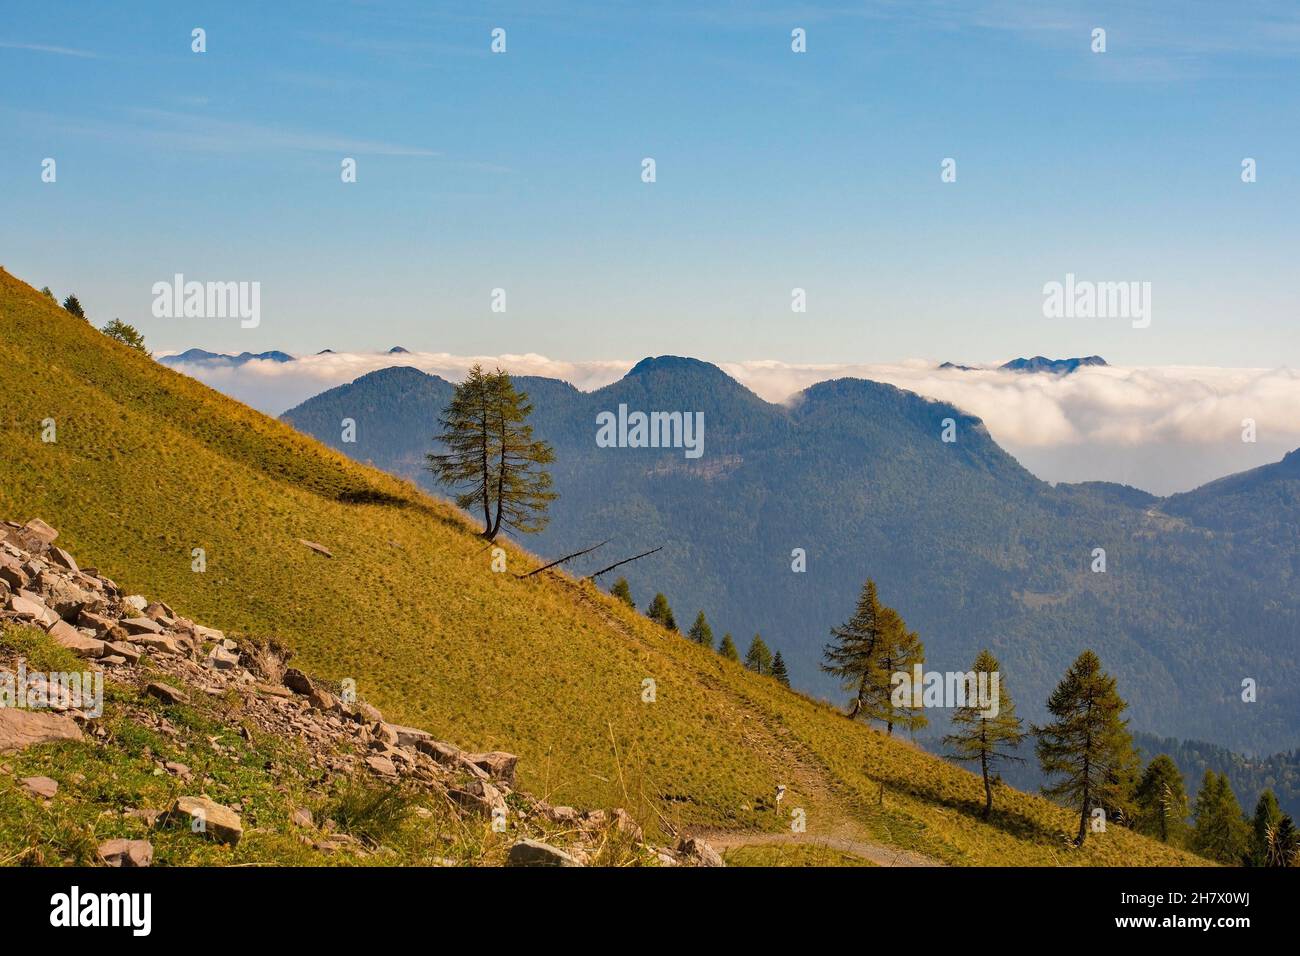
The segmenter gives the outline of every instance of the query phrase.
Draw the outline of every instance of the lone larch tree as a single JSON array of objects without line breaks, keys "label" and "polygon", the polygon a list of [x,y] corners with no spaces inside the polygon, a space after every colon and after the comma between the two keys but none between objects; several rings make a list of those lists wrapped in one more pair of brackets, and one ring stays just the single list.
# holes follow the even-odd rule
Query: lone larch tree
[{"label": "lone larch tree", "polygon": [[456,390],[440,421],[443,431],[437,438],[446,451],[427,455],[428,467],[438,481],[457,490],[456,505],[467,510],[481,510],[484,526],[482,536],[492,542],[504,527],[523,533],[535,533],[547,526],[546,508],[555,497],[550,474],[542,467],[554,461],[554,451],[546,442],[534,440],[531,426],[525,421],[533,409],[526,395],[515,388],[509,374],[499,369],[489,374],[476,364]]}]

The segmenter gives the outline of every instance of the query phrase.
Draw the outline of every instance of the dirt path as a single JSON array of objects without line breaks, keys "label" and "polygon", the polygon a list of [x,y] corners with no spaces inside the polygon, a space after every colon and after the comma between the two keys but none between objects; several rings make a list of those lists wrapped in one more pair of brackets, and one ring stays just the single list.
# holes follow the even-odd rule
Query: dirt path
[{"label": "dirt path", "polygon": [[751,832],[728,830],[707,830],[695,834],[707,842],[721,853],[734,848],[757,845],[803,845],[821,846],[861,857],[879,866],[889,867],[898,866],[941,866],[940,862],[917,852],[895,848],[871,841],[844,835],[779,832]]},{"label": "dirt path", "polygon": [[[719,698],[731,704],[742,728],[741,733],[757,751],[766,755],[776,778],[783,780],[808,812],[808,831],[801,833],[707,828],[691,831],[692,835],[702,838],[720,852],[747,845],[819,845],[861,857],[879,866],[942,866],[942,862],[919,852],[892,847],[874,839],[837,793],[834,779],[818,758],[783,726],[773,726],[741,696],[727,692],[715,676],[702,669],[696,673],[699,680],[719,691]],[[580,587],[574,587],[575,597],[596,613],[606,624],[632,641],[641,640]]]}]

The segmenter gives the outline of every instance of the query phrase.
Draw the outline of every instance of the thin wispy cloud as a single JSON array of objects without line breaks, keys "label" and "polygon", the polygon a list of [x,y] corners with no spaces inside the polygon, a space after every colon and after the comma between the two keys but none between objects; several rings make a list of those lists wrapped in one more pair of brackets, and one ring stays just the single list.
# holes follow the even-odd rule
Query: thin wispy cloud
[{"label": "thin wispy cloud", "polygon": [[53,45],[0,41],[0,48],[20,50],[71,57],[87,59],[101,59],[101,55],[95,52]]},{"label": "thin wispy cloud", "polygon": [[441,151],[419,146],[355,138],[242,120],[231,120],[208,116],[149,108],[135,108],[128,112],[148,128],[154,136],[163,138],[177,146],[205,151],[245,151],[250,147],[336,154],[341,153],[432,158],[443,156]]},{"label": "thin wispy cloud", "polygon": [[[123,111],[120,119],[88,118],[21,110],[3,110],[14,122],[40,128],[46,133],[54,132],[103,141],[136,145],[147,143],[165,149],[218,154],[242,154],[251,150],[444,159],[447,154],[434,148],[381,140],[374,140],[244,120],[231,120],[218,117],[147,107],[134,107]],[[508,171],[492,164],[474,164],[467,160],[456,160],[460,164],[491,171]],[[205,98],[191,98],[189,102],[200,105]]]}]

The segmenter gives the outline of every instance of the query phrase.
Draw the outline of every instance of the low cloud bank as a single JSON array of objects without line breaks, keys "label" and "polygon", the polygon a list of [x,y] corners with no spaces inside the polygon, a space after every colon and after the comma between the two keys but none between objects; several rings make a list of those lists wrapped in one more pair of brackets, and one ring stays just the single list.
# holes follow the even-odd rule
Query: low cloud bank
[{"label": "low cloud bank", "polygon": [[[937,369],[934,362],[916,361],[892,364],[792,364],[775,361],[719,362],[721,369],[768,401],[781,402],[810,385],[832,378],[855,377],[884,382],[953,404],[984,419],[993,437],[1038,476],[1051,481],[1113,480],[1128,483],[1161,494],[1187,489],[1216,477],[1279,459],[1281,454],[1300,445],[1300,372],[1288,369],[1233,369],[1177,366],[1084,368],[1068,375],[1015,373],[989,369]],[[456,381],[476,362],[522,374],[564,379],[588,391],[620,379],[635,363],[631,360],[568,362],[536,354],[476,356],[410,352],[406,353],[327,353],[285,362],[257,360],[234,366],[202,362],[176,365],[177,369],[265,412],[277,414],[322,391],[382,368],[403,364]],[[1243,421],[1254,420],[1258,441],[1242,442]]]}]

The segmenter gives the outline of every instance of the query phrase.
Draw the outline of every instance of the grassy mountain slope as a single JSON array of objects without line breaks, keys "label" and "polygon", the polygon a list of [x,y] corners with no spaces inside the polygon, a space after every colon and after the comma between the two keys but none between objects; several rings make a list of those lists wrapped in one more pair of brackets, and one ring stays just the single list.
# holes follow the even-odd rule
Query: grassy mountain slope
[{"label": "grassy mountain slope", "polygon": [[[122,586],[169,602],[184,614],[231,632],[276,638],[294,649],[304,668],[329,679],[350,678],[392,720],[422,726],[461,746],[519,752],[521,785],[552,802],[627,807],[648,824],[669,827],[785,829],[768,799],[779,782],[790,787],[784,808],[806,808],[809,835],[843,833],[954,864],[1177,864],[1192,858],[1117,828],[1091,838],[1081,852],[1064,849],[1071,815],[1040,799],[1006,790],[998,799],[1005,809],[987,824],[976,817],[982,793],[975,777],[777,686],[664,631],[582,582],[549,573],[525,580],[490,571],[490,556],[459,514],[399,480],[364,466],[114,342],[0,269],[0,515],[43,518],[60,529],[69,551],[90,557]],[[511,571],[535,568],[537,559],[507,544]],[[206,551],[207,572],[190,569],[195,547]],[[58,441],[42,442],[45,419],[54,419]],[[320,542],[334,553],[331,561],[298,541]],[[657,684],[654,703],[641,699],[647,677]]]}]

